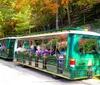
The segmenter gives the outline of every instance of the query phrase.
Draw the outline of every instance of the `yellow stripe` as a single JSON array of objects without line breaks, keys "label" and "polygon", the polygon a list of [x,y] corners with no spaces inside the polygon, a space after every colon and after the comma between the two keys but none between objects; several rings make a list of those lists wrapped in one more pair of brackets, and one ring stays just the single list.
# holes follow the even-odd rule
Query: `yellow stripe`
[{"label": "yellow stripe", "polygon": [[[66,79],[71,79],[68,77],[64,76],[60,74],[54,73],[46,70],[40,69],[40,68],[29,65],[25,64],[20,62],[14,61],[15,62],[19,64],[20,64],[31,67],[32,68],[45,72],[58,76]],[[86,76],[84,77],[74,78],[74,80],[82,79],[87,78],[89,77]],[[100,76],[100,75],[96,75],[96,76]]]},{"label": "yellow stripe", "polygon": [[68,77],[64,76],[60,74],[58,74],[45,70],[39,68],[29,65],[18,62],[14,61],[15,62],[19,64],[25,65],[38,70],[52,74],[53,74],[60,77],[68,79],[71,79]]},{"label": "yellow stripe", "polygon": [[100,74],[96,75],[94,76],[100,76]]},{"label": "yellow stripe", "polygon": [[68,30],[62,30],[62,32],[66,32]]},{"label": "yellow stripe", "polygon": [[[96,77],[99,76],[100,76],[100,75],[97,75],[93,77],[93,79],[100,80],[100,77]],[[84,78],[88,78],[86,75],[85,77],[75,78],[74,77],[75,80]]]},{"label": "yellow stripe", "polygon": [[98,80],[100,80],[100,75],[97,75],[93,77],[93,79]]},{"label": "yellow stripe", "polygon": [[85,77],[73,78],[76,80],[81,79],[88,78],[86,75]]},{"label": "yellow stripe", "polygon": [[13,58],[3,57],[5,56],[0,56],[2,58],[7,59],[11,59]]}]

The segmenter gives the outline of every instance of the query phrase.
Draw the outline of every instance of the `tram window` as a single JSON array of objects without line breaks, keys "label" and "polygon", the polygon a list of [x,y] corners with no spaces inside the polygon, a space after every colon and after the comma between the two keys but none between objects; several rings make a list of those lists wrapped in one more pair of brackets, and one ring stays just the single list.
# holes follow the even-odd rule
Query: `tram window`
[{"label": "tram window", "polygon": [[98,50],[98,45],[97,41],[98,43],[97,39],[93,39],[83,38],[84,39],[80,39],[79,44],[79,52],[82,53],[96,53]]},{"label": "tram window", "polygon": [[59,42],[57,43],[57,47],[59,51],[60,54],[64,54],[65,56],[66,53],[67,43],[66,39],[59,39]]},{"label": "tram window", "polygon": [[67,42],[67,36],[63,35],[60,35],[58,36],[53,39],[52,40],[52,47],[55,52],[55,54],[64,54],[65,55],[66,54]]},{"label": "tram window", "polygon": [[1,44],[1,49],[6,49],[6,40],[2,40],[0,46]]},{"label": "tram window", "polygon": [[35,40],[35,43],[37,46],[42,44],[42,40]]},{"label": "tram window", "polygon": [[23,40],[19,40],[18,43],[17,48],[20,47],[22,47],[24,42]]},{"label": "tram window", "polygon": [[46,50],[46,53],[50,54],[48,55],[52,55],[56,56],[56,54],[66,54],[67,40],[67,35],[65,34],[61,35],[49,36],[47,38],[47,36],[42,38],[39,40],[35,40],[35,42],[37,49],[37,51],[39,46],[39,50],[44,51],[42,50]]}]

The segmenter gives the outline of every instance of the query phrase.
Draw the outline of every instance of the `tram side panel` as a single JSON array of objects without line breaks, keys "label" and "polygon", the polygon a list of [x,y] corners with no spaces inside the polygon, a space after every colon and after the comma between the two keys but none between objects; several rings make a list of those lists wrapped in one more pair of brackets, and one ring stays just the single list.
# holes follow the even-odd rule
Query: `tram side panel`
[{"label": "tram side panel", "polygon": [[15,43],[15,39],[10,39],[9,41],[9,45],[7,50],[8,58],[9,59],[13,59],[14,55],[14,49]]},{"label": "tram side panel", "polygon": [[14,49],[14,47],[15,39],[3,39],[5,40],[1,40],[1,46],[0,53],[0,57],[8,59],[13,59]]},{"label": "tram side panel", "polygon": [[75,35],[76,39],[75,37],[74,47],[75,45],[74,49],[75,48],[73,53],[72,54],[73,57],[72,60],[73,58],[72,62],[73,60],[72,64],[74,64],[74,66],[72,65],[71,69],[73,70],[73,75],[71,76],[74,76],[74,79],[87,78],[92,78],[94,76],[100,76],[100,55],[99,50],[100,50],[99,48],[100,44],[100,40],[98,36],[81,35],[81,34],[79,35]]}]

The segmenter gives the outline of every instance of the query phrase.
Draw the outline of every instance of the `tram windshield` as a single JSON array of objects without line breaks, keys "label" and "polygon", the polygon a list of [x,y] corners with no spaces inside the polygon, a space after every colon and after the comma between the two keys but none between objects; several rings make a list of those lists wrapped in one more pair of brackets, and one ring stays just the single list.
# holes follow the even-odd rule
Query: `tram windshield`
[{"label": "tram windshield", "polygon": [[80,38],[79,45],[79,52],[84,53],[94,53],[98,52],[98,42],[97,44],[98,40],[96,39],[91,38],[93,39],[90,38],[82,38],[81,40]]}]

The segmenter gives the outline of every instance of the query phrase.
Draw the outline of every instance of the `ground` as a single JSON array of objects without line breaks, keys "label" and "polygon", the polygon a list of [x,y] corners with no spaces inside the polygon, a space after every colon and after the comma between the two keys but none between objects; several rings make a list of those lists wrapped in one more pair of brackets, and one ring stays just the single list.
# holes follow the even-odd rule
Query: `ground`
[{"label": "ground", "polygon": [[53,79],[50,74],[44,73],[40,71],[38,71],[34,69],[26,67],[20,66],[22,65],[17,65],[13,62],[1,59],[0,60],[0,85],[35,85],[33,84],[38,85],[100,85],[100,80],[95,78],[96,79],[87,79],[83,80],[71,81],[61,78],[57,79]]}]

